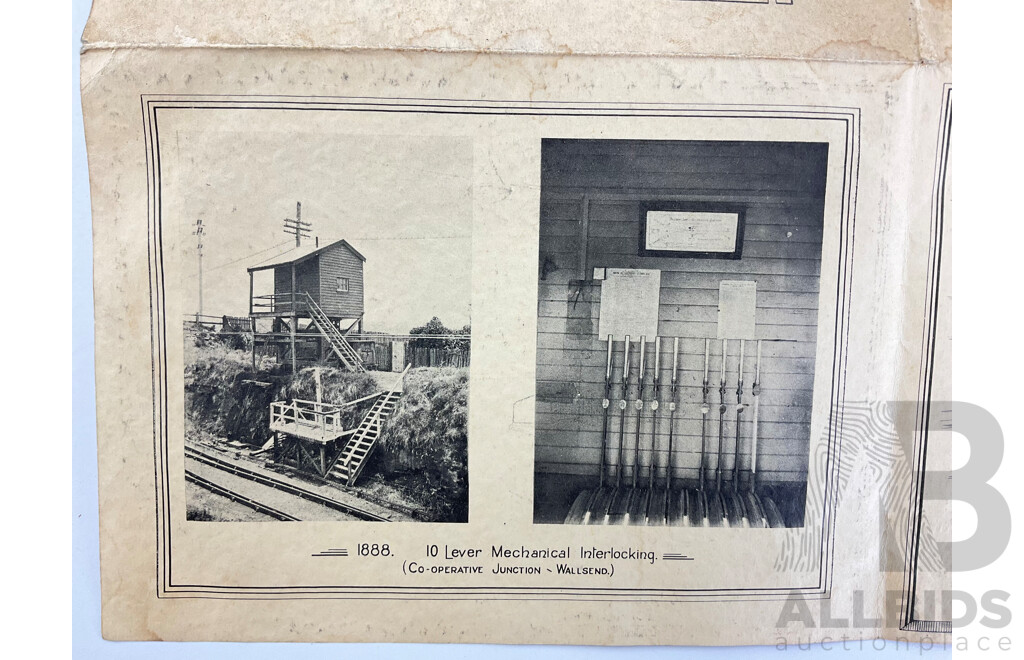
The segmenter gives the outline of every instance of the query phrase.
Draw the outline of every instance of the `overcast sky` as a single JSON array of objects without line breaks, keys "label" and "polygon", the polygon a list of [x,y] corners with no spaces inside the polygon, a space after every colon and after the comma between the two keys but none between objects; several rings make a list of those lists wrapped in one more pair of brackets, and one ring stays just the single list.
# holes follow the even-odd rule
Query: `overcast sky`
[{"label": "overcast sky", "polygon": [[[283,219],[294,218],[296,201],[302,201],[302,219],[311,223],[321,245],[343,237],[364,255],[365,330],[404,333],[436,316],[453,329],[470,323],[471,282],[472,144],[468,137],[327,135],[285,131],[247,132],[162,128],[160,137],[164,176],[163,205],[165,226],[187,237],[183,280],[184,310],[190,313],[198,309],[198,261],[194,255],[194,239],[188,235],[198,217],[204,219],[204,314],[247,315],[249,282],[246,269],[294,246],[294,238],[283,233]],[[257,294],[272,290],[270,272],[257,276]]]}]

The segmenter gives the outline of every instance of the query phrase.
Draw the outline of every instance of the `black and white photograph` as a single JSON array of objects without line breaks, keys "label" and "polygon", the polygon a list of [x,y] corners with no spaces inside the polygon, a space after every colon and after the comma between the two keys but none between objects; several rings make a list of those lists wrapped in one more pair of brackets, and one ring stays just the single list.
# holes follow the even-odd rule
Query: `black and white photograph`
[{"label": "black and white photograph", "polygon": [[[185,469],[188,521],[385,521],[466,522],[468,517],[467,413],[470,354],[471,145],[457,138],[265,132],[204,131],[179,133],[174,140],[175,176],[163,200],[165,217],[187,236],[181,249],[184,341]],[[238,162],[233,144],[246,139],[246,162]]]},{"label": "black and white photograph", "polygon": [[545,139],[542,143],[537,337],[534,523],[739,528],[798,528],[804,526],[814,394],[828,143],[803,142],[591,139]]},{"label": "black and white photograph", "polygon": [[[76,399],[75,476],[75,577],[96,566],[77,593],[96,601],[87,623],[109,641],[391,644],[462,644],[594,648],[750,646],[748,653],[887,647],[947,650],[958,628],[982,626],[985,640],[998,647],[1008,588],[997,579],[975,591],[955,589],[961,548],[992,550],[988,563],[1011,555],[995,462],[1006,441],[988,401],[952,400],[952,48],[949,7],[940,4],[788,0],[661,2],[643,8],[611,0],[572,5],[526,0],[491,11],[463,11],[451,2],[390,8],[363,0],[341,3],[204,3],[95,0],[77,43],[83,134],[82,237],[74,283],[83,293],[84,396]],[[971,216],[996,220],[965,235],[986,249],[1013,245],[1003,213],[975,204]],[[977,512],[977,529],[958,534],[955,515]]]}]

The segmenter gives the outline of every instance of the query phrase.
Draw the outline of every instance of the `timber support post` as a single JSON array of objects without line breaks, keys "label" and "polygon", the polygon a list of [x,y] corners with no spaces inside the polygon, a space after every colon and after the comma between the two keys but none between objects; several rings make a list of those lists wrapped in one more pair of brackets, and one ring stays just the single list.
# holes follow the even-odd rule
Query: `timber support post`
[{"label": "timber support post", "polygon": [[249,270],[249,320],[251,336],[252,340],[251,351],[252,371],[256,372],[256,321],[253,315],[254,276],[253,272]]},{"label": "timber support post", "polygon": [[291,370],[294,375],[297,370],[296,341],[297,318],[297,302],[296,271],[294,262],[291,266],[291,312],[290,335],[291,363]]}]

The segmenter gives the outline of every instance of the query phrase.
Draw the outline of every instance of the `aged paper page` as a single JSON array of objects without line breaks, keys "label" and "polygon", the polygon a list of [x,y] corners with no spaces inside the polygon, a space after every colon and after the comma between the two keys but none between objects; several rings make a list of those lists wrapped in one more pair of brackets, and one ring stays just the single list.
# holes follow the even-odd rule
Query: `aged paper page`
[{"label": "aged paper page", "polygon": [[[945,369],[941,255],[946,197],[951,104],[948,25],[940,7],[794,2],[665,2],[624,19],[622,3],[531,3],[475,17],[431,3],[390,16],[368,3],[283,12],[274,3],[247,2],[245,21],[219,4],[97,3],[84,42],[82,85],[94,213],[97,380],[104,635],[111,639],[667,644],[775,644],[827,637],[943,639],[949,618],[943,600],[948,509],[913,507],[929,461],[944,455],[940,413],[906,401],[930,401]],[[622,286],[622,277],[643,275],[643,287]]]}]

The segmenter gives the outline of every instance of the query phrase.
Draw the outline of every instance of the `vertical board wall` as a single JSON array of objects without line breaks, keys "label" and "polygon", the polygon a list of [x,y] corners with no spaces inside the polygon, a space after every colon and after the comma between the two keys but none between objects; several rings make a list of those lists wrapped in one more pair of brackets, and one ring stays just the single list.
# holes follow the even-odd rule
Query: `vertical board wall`
[{"label": "vertical board wall", "polygon": [[[343,245],[337,243],[319,254],[321,276],[320,281],[320,305],[328,315],[349,318],[356,318],[364,313],[363,261]],[[340,276],[349,280],[349,292],[337,292],[337,280]]]},{"label": "vertical board wall", "polygon": [[[295,265],[295,289],[298,296],[297,301],[301,304],[303,294],[308,293],[315,301],[319,302],[320,283],[317,259],[314,258]],[[292,276],[291,265],[285,265],[274,269],[274,289],[275,295],[280,296],[290,295],[292,291]],[[286,298],[276,303],[275,307],[290,313],[291,309],[291,298]]]},{"label": "vertical board wall", "polygon": [[[757,281],[757,337],[790,341],[763,343],[761,373],[759,471],[763,483],[806,482],[817,328],[827,144],[805,143],[597,140],[544,140],[542,148],[539,271],[536,430],[536,471],[544,473],[597,476],[600,457],[606,343],[597,336],[601,293],[600,282],[592,280],[594,267],[652,268],[662,270],[658,334],[663,335],[662,390],[654,460],[661,480],[669,463],[667,406],[672,337],[680,337],[680,382],[671,461],[674,477],[696,480],[699,466],[704,339],[717,337],[718,286],[722,279]],[[724,202],[745,207],[746,222],[740,260],[639,256],[640,204],[652,201]],[[731,469],[736,430],[735,417],[738,342],[729,342],[727,412],[724,428],[725,470]],[[706,424],[710,448],[717,446],[721,341],[711,341],[711,413]],[[608,463],[614,469],[618,432],[617,400],[621,397],[622,337],[615,344]],[[640,474],[646,476],[651,460],[651,412],[646,407],[641,430]],[[748,408],[742,417],[740,471],[748,469],[753,409]],[[624,474],[631,475],[636,417],[631,405],[626,420]],[[747,342],[744,401],[750,404],[754,365],[754,342]],[[637,349],[635,337],[631,362],[635,383]],[[650,401],[652,371],[648,368],[646,401]]]}]

